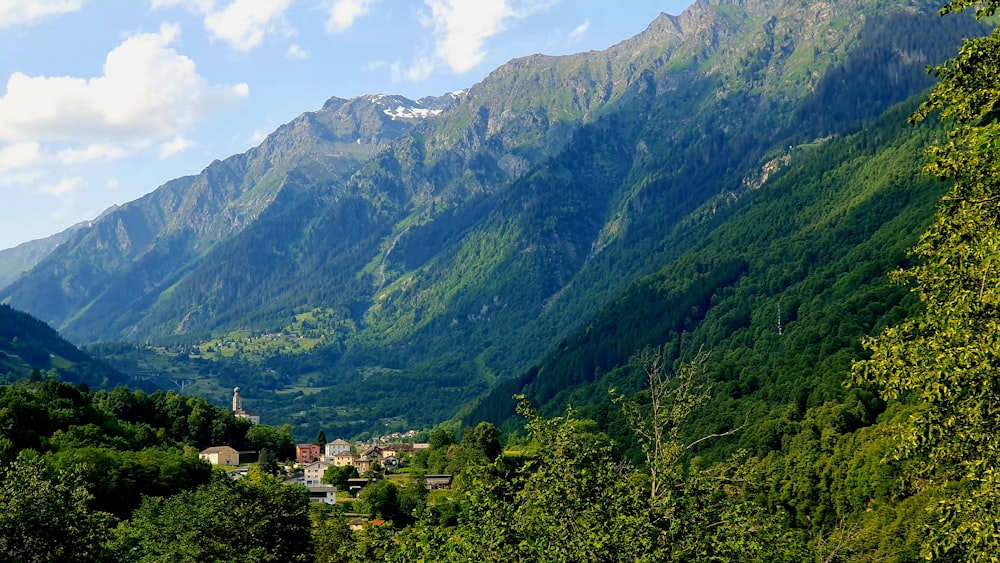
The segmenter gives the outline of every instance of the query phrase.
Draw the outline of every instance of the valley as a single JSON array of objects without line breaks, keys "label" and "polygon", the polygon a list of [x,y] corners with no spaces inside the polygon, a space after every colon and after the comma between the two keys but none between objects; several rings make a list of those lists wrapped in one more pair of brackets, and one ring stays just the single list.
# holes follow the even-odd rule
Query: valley
[{"label": "valley", "polygon": [[[166,184],[50,241],[0,252],[0,272],[26,271],[0,279],[0,374],[13,397],[63,393],[97,421],[88,447],[106,447],[105,433],[128,447],[204,448],[209,435],[250,447],[253,432],[208,407],[226,405],[235,386],[262,421],[256,432],[302,442],[323,435],[363,439],[406,431],[427,433],[440,447],[418,471],[456,469],[458,496],[428,500],[402,484],[391,529],[337,535],[339,513],[312,513],[313,537],[302,512],[297,534],[330,544],[328,560],[660,560],[987,561],[1000,536],[993,511],[995,443],[996,223],[996,3],[939,5],[922,1],[822,2],[699,0],[679,16],[661,15],[644,31],[603,51],[514,59],[463,91],[415,100],[383,94],[330,100],[275,130],[260,145]],[[145,548],[139,527],[169,516],[158,499],[122,509],[114,549]],[[53,423],[24,440],[60,463],[73,454],[58,415],[37,416]],[[128,404],[146,401],[164,413],[124,423]],[[214,490],[200,475],[195,486],[171,482],[169,498]],[[240,491],[295,504],[284,493]],[[251,487],[278,487],[259,474]]]}]

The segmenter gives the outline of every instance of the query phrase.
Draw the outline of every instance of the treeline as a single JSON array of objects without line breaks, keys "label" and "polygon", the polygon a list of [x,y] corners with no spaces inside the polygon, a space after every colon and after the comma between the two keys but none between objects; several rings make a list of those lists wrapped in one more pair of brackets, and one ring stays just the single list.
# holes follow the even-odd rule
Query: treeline
[{"label": "treeline", "polygon": [[[526,403],[521,407],[529,432],[504,452],[497,429],[486,423],[464,430],[460,442],[442,429],[431,434],[431,448],[413,458],[411,482],[399,486],[386,480],[368,484],[354,507],[371,520],[361,531],[352,532],[342,509],[310,504],[304,487],[285,484],[256,466],[238,482],[195,459],[192,445],[172,441],[171,432],[194,436],[190,419],[200,416],[170,399],[149,401],[150,417],[136,411],[143,397],[121,391],[88,395],[67,384],[48,382],[4,387],[0,402],[4,415],[16,412],[26,429],[10,434],[9,418],[2,421],[5,457],[0,462],[0,558],[21,561],[407,561],[416,559],[442,561],[518,561],[554,560],[575,561],[698,560],[704,555],[760,561],[797,561],[811,550],[801,532],[789,528],[750,497],[735,464],[709,471],[681,466],[671,424],[642,413],[629,398],[620,400],[636,428],[667,430],[658,450],[649,442],[648,472],[614,458],[610,440],[593,424],[570,413],[551,419],[540,418]],[[676,422],[685,418],[689,403],[705,399],[698,387],[667,388],[661,379],[653,382]],[[445,470],[456,472],[455,488],[446,499],[430,500],[421,475]],[[154,418],[166,424],[150,437],[147,427]],[[226,424],[218,411],[215,422]]]},{"label": "treeline", "polygon": [[291,459],[295,453],[290,428],[255,426],[200,398],[159,391],[149,394],[120,387],[109,391],[85,392],[69,384],[50,380],[43,382],[22,382],[0,388],[0,464],[10,464],[17,460],[36,459],[50,471],[72,474],[77,483],[87,489],[90,499],[88,506],[119,518],[126,517],[139,506],[144,496],[164,497],[208,483],[211,472],[209,466],[198,458],[198,452],[210,446],[228,445],[240,450],[266,450],[279,459]]}]

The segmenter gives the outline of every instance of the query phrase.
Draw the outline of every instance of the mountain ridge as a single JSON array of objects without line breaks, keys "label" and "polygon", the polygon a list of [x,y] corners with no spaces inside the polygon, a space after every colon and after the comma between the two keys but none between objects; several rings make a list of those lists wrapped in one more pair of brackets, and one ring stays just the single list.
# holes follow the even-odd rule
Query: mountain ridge
[{"label": "mountain ridge", "polygon": [[[941,23],[920,3],[829,2],[817,7],[776,0],[772,2],[699,2],[680,16],[660,16],[642,33],[600,53],[515,59],[453,99],[447,108],[386,97],[390,105],[335,99],[281,127],[258,148],[211,164],[202,175],[168,182],[160,195],[167,203],[144,210],[128,205],[69,247],[60,247],[25,279],[0,292],[0,299],[27,306],[77,341],[124,340],[170,346],[207,362],[237,361],[256,384],[240,385],[278,409],[318,406],[348,414],[322,414],[333,425],[401,416],[404,401],[365,404],[365,391],[383,397],[434,391],[438,396],[408,416],[424,424],[452,413],[465,401],[529,367],[630,284],[697,246],[705,225],[726,220],[731,208],[772,177],[794,146],[849,134],[890,106],[930,85],[923,64],[944,58],[956,40],[976,27],[965,20]],[[909,46],[899,32],[919,25],[931,30],[934,43]],[[380,146],[367,134],[371,129],[400,133]],[[354,103],[364,107],[338,121],[335,114]],[[889,73],[898,77],[888,88],[870,88]],[[202,392],[211,395],[228,385],[206,382]],[[392,117],[426,115],[441,113],[415,123]],[[120,250],[102,258],[97,248]],[[191,212],[211,209],[211,218]]]}]

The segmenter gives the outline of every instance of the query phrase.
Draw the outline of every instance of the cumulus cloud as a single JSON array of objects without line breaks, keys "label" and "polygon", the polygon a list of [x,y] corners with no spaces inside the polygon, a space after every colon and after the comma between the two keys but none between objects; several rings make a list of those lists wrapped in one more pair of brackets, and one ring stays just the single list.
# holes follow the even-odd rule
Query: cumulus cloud
[{"label": "cumulus cloud", "polygon": [[330,6],[328,19],[326,25],[326,30],[330,33],[339,33],[351,27],[356,19],[370,13],[377,0],[334,0]]},{"label": "cumulus cloud", "polygon": [[590,22],[587,20],[577,27],[570,33],[569,38],[572,41],[579,39],[586,33],[589,28]]},{"label": "cumulus cloud", "polygon": [[297,44],[293,44],[288,47],[286,53],[289,58],[299,60],[303,60],[309,58],[309,52]]},{"label": "cumulus cloud", "polygon": [[235,0],[221,11],[211,11],[206,14],[204,23],[212,38],[224,41],[234,49],[241,51],[248,51],[260,45],[266,35],[273,33],[288,33],[288,27],[284,20],[283,15],[291,3],[291,0]]},{"label": "cumulus cloud", "polygon": [[174,25],[163,25],[157,33],[145,33],[129,37],[107,55],[102,75],[92,78],[29,76],[16,71],[7,81],[6,95],[0,99],[0,142],[61,142],[82,145],[117,144],[168,138],[187,130],[202,117],[248,95],[248,85],[212,86],[197,72],[193,60],[176,52],[171,46],[179,38],[180,28]]},{"label": "cumulus cloud", "polygon": [[519,3],[514,0],[479,0],[475,2],[464,0],[424,0],[431,13],[423,18],[423,25],[432,30],[434,41],[433,55],[420,55],[408,70],[394,72],[394,77],[417,81],[427,79],[442,63],[456,73],[464,73],[476,67],[486,56],[484,45],[486,40],[505,31],[510,20],[525,18],[548,6],[552,2],[527,0]]},{"label": "cumulus cloud", "polygon": [[73,148],[60,150],[57,155],[59,162],[66,165],[82,164],[97,160],[115,160],[127,156],[128,152],[123,148],[119,146],[103,143],[98,143],[79,149]]},{"label": "cumulus cloud", "polygon": [[40,143],[29,141],[13,143],[5,146],[0,146],[0,173],[5,173],[11,171],[29,167],[36,164],[41,161]]},{"label": "cumulus cloud", "polygon": [[85,0],[3,0],[0,4],[0,29],[14,27],[35,25],[49,18],[80,10]]},{"label": "cumulus cloud", "polygon": [[293,0],[233,0],[220,9],[214,0],[153,0],[151,4],[154,9],[167,8],[179,6],[204,18],[204,25],[212,40],[221,40],[237,51],[249,51],[261,45],[266,36],[274,34],[292,35],[294,33],[285,20],[284,15]]},{"label": "cumulus cloud", "polygon": [[0,187],[17,186],[25,186],[37,183],[37,181],[46,175],[47,171],[36,169],[7,173],[5,172],[0,172]]},{"label": "cumulus cloud", "polygon": [[85,184],[83,177],[66,177],[53,184],[42,187],[41,191],[50,195],[58,197],[75,192]]},{"label": "cumulus cloud", "polygon": [[195,145],[193,142],[179,135],[162,144],[159,153],[159,158],[164,159],[179,153]]}]

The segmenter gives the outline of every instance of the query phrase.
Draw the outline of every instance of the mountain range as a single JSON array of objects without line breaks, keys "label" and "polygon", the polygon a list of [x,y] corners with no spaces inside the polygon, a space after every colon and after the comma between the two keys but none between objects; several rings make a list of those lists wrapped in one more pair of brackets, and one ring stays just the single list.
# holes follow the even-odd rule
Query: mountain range
[{"label": "mountain range", "polygon": [[[0,289],[0,301],[49,323],[70,340],[126,371],[164,370],[193,380],[191,390],[221,402],[236,384],[269,422],[292,422],[304,437],[320,428],[345,433],[433,424],[456,416],[504,421],[511,411],[511,393],[526,392],[540,404],[599,403],[610,383],[635,386],[623,372],[632,354],[646,346],[667,346],[675,359],[691,358],[704,346],[720,351],[713,371],[725,390],[718,413],[750,395],[775,405],[791,398],[805,408],[845,396],[836,376],[858,353],[856,339],[907,304],[903,290],[885,288],[885,273],[905,259],[904,250],[931,217],[937,187],[917,177],[922,148],[939,131],[904,126],[913,99],[933,83],[925,68],[951,56],[963,38],[985,31],[971,18],[938,18],[933,3],[904,1],[699,0],[680,16],[660,15],[644,32],[604,51],[557,57],[536,55],[511,61],[465,91],[417,100],[385,95],[333,99],[274,131],[255,149],[209,164],[200,174],[176,179],[50,242],[10,271],[27,271]],[[726,414],[703,420],[703,425],[724,425]]]}]

